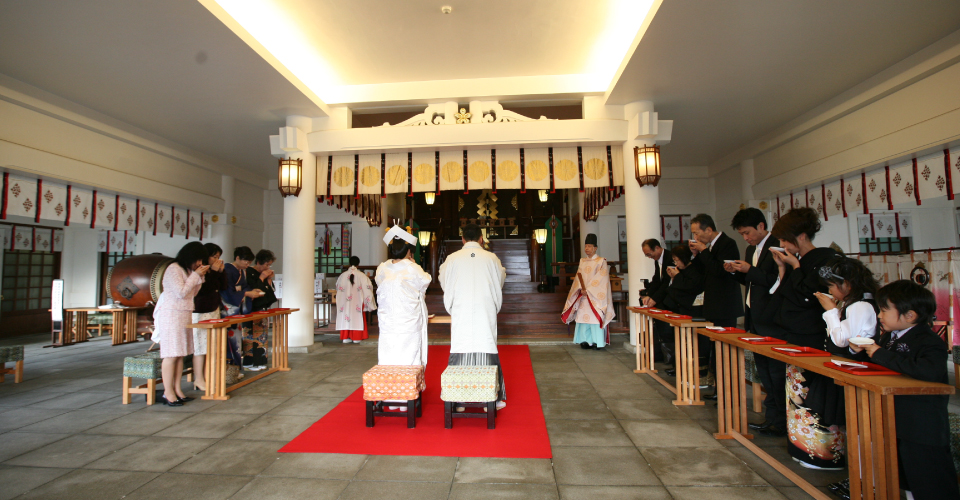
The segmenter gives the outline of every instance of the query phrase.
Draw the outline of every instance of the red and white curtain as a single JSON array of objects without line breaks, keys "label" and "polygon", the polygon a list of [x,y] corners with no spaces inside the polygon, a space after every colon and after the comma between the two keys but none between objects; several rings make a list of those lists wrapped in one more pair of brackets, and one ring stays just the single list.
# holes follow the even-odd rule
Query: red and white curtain
[{"label": "red and white curtain", "polygon": [[24,225],[20,226],[12,225],[0,225],[0,237],[4,250],[14,250],[48,252],[59,252],[63,250],[64,235],[62,229],[56,229]]},{"label": "red and white curtain", "polygon": [[167,234],[202,238],[207,235],[209,227],[209,216],[199,211],[188,210],[193,222],[188,229],[187,208],[177,208],[119,194],[83,188],[44,179],[33,178],[13,172],[4,172],[2,189],[0,189],[0,220],[13,216],[28,218],[39,224],[46,220],[66,225],[116,231],[148,232],[152,234]]},{"label": "red and white curtain", "polygon": [[667,215],[661,217],[661,235],[664,241],[685,241],[692,238],[690,226],[691,215]]},{"label": "red and white curtain", "polygon": [[124,230],[122,231],[100,231],[98,234],[98,251],[102,252],[113,253],[136,254],[137,242],[134,231]]},{"label": "red and white curtain", "polygon": [[[874,214],[874,224],[878,224],[876,217],[888,217],[883,213],[892,211],[898,206],[922,205],[924,200],[945,196],[952,200],[955,194],[960,192],[960,169],[960,159],[958,153],[945,150],[936,154],[874,169],[870,171],[845,175],[837,180],[807,187],[802,191],[795,191],[778,195],[773,200],[775,219],[793,207],[805,206],[816,209],[824,218],[857,216],[861,235],[864,227],[872,227],[859,221],[860,216]],[[909,228],[900,223],[901,237]],[[884,227],[898,227],[889,223]]]}]

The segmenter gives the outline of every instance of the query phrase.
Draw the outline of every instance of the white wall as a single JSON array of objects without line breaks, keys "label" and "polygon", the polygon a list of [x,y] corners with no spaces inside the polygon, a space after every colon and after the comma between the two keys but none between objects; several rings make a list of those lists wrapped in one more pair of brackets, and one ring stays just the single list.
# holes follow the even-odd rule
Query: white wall
[{"label": "white wall", "polygon": [[87,307],[97,305],[98,293],[99,260],[100,256],[97,251],[98,231],[93,229],[72,226],[64,228],[64,248],[70,250],[61,253],[61,276],[64,281],[64,306],[69,307]]}]

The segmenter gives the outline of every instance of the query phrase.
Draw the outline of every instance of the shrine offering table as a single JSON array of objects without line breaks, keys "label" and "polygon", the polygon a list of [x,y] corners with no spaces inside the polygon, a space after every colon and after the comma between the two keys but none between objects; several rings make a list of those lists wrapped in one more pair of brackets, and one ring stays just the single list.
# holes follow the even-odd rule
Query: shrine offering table
[{"label": "shrine offering table", "polygon": [[784,362],[834,379],[835,383],[844,387],[846,417],[847,461],[849,470],[851,499],[894,500],[900,498],[898,471],[894,395],[931,395],[954,394],[954,386],[921,381],[902,375],[854,375],[826,366],[835,356],[793,356],[774,350],[778,348],[802,349],[789,344],[775,345],[761,345],[748,343],[738,338],[754,336],[739,330],[717,331],[701,327],[697,332],[714,340],[716,344],[718,405],[718,439],[735,439],[816,499],[832,499],[798,476],[749,440],[745,391],[744,350]]},{"label": "shrine offering table", "polygon": [[[298,309],[279,308],[240,316],[234,316],[188,325],[191,328],[207,329],[207,360],[205,368],[206,384],[206,392],[202,399],[225,400],[230,398],[227,393],[279,371],[290,371],[288,360],[288,326],[289,314],[300,310]],[[233,325],[260,320],[268,321],[269,331],[273,332],[268,338],[267,350],[270,360],[270,368],[230,386],[226,386],[227,330]]]},{"label": "shrine offering table", "polygon": [[451,316],[438,316],[434,315],[434,316],[428,318],[428,323],[441,324],[451,324]]},{"label": "shrine offering table", "polygon": [[65,308],[62,327],[60,332],[54,332],[51,346],[59,347],[87,341],[88,315],[92,313],[108,313],[112,314],[113,326],[111,330],[112,344],[113,346],[137,342],[137,313],[145,307],[118,307],[104,308],[90,307],[88,308]]},{"label": "shrine offering table", "polygon": [[[699,364],[699,352],[697,338],[697,328],[713,325],[709,322],[695,321],[689,317],[659,309],[642,307],[627,307],[635,316],[634,324],[638,327],[636,355],[637,359],[637,368],[634,372],[649,375],[676,394],[675,405],[704,405],[700,397]],[[673,327],[675,337],[676,381],[673,386],[659,376],[654,366],[654,351],[655,347],[654,320],[662,321]]]}]

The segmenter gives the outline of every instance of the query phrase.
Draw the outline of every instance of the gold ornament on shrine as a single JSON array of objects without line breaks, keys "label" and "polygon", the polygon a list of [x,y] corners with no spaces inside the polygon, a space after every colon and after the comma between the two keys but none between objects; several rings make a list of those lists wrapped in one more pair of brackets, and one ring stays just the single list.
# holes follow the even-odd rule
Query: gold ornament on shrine
[{"label": "gold ornament on shrine", "polygon": [[454,115],[456,120],[456,124],[463,124],[470,123],[472,114],[473,113],[467,112],[465,108],[460,108],[460,111]]}]

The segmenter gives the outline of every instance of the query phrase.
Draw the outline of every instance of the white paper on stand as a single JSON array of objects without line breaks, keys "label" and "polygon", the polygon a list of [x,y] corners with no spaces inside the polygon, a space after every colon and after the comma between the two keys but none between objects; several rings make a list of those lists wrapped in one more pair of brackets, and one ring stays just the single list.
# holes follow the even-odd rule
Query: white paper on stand
[{"label": "white paper on stand", "polygon": [[282,299],[282,289],[283,291],[282,282],[282,276],[283,275],[279,274],[274,276],[274,282],[273,280],[274,285],[275,295],[277,299]]}]

